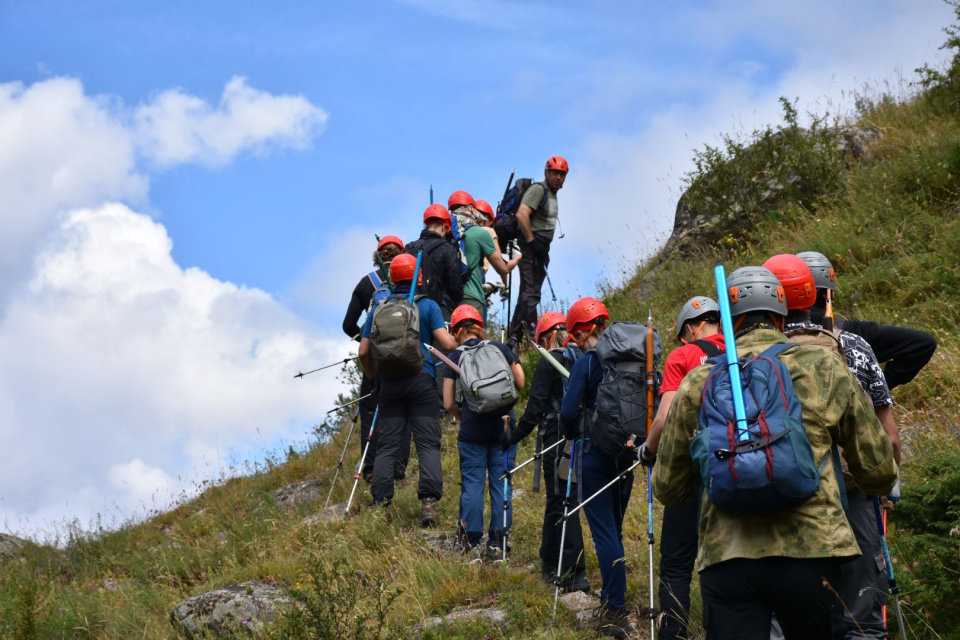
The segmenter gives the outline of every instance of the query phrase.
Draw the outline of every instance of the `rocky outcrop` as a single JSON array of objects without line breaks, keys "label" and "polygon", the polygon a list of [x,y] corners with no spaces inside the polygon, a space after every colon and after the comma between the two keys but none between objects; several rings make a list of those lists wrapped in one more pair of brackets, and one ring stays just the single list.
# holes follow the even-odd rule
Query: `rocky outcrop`
[{"label": "rocky outcrop", "polygon": [[190,598],[177,605],[170,613],[171,624],[180,632],[190,638],[206,637],[210,634],[231,634],[246,631],[254,634],[263,629],[264,625],[274,621],[278,613],[292,605],[292,600],[281,594],[276,586],[260,581],[249,581],[230,585]]},{"label": "rocky outcrop", "polygon": [[8,534],[0,533],[0,560],[8,560],[13,559],[19,556],[22,548],[29,543],[24,540]]},{"label": "rocky outcrop", "polygon": [[321,483],[316,480],[307,480],[282,487],[274,491],[275,498],[279,504],[289,508],[294,508],[301,505],[314,503],[322,499],[321,488]]}]

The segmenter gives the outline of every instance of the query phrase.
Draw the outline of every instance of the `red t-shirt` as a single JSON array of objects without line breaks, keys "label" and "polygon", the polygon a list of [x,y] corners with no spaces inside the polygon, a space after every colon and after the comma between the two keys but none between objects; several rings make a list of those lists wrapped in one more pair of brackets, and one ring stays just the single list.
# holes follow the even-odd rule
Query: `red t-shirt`
[{"label": "red t-shirt", "polygon": [[[683,379],[690,371],[704,363],[708,357],[698,345],[690,343],[676,349],[671,352],[666,359],[660,391],[661,395],[668,391],[677,391]],[[702,339],[715,345],[720,349],[724,350],[724,337],[722,332]]]}]

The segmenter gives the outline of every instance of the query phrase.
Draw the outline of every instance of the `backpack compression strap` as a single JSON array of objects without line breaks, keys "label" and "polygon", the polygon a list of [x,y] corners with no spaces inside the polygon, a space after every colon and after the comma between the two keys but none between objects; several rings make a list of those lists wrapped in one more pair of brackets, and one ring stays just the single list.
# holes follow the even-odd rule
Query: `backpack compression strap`
[{"label": "backpack compression strap", "polygon": [[690,344],[694,344],[700,348],[709,359],[724,353],[716,344],[705,339],[699,339],[691,342]]}]

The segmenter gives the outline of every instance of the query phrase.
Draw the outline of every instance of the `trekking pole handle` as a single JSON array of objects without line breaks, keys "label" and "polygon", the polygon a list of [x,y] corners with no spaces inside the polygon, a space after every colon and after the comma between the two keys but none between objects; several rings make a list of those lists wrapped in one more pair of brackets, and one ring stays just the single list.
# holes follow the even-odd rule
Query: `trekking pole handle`
[{"label": "trekking pole handle", "polygon": [[299,372],[292,377],[297,378],[301,378],[312,373],[327,369],[336,366],[345,364],[349,362],[358,358],[358,356],[353,356],[333,363],[307,372]]},{"label": "trekking pole handle", "polygon": [[447,366],[458,375],[460,375],[461,371],[460,367],[434,347],[427,343],[422,343],[425,348],[432,354],[438,358],[441,362]]},{"label": "trekking pole handle", "polygon": [[330,410],[326,412],[328,415],[338,410],[354,404],[359,402],[373,395],[373,392],[367,394],[343,404],[337,406]]},{"label": "trekking pole handle", "polygon": [[557,524],[573,516],[586,505],[609,488],[621,480],[635,468],[641,464],[638,460],[621,473],[615,478],[595,493],[579,504],[578,506],[568,513],[565,513],[561,520]]},{"label": "trekking pole handle", "polygon": [[565,378],[569,378],[570,374],[564,366],[559,362],[545,349],[539,343],[533,343],[541,355],[546,359],[548,363],[556,369],[558,373]]},{"label": "trekking pole handle", "polygon": [[725,271],[722,263],[718,260],[714,270],[718,301],[721,314],[721,320],[725,344],[728,373],[730,377],[735,416],[737,424],[737,441],[746,441],[749,437],[742,387],[741,375],[735,341],[735,337],[727,288]]}]

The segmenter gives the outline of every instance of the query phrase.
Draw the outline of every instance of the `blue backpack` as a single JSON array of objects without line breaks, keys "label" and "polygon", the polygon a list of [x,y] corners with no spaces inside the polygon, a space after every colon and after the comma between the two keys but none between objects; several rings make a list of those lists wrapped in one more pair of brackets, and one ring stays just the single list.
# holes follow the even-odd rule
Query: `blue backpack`
[{"label": "blue backpack", "polygon": [[[698,432],[690,446],[691,456],[698,467],[709,501],[722,510],[736,515],[749,516],[767,514],[794,508],[811,498],[819,488],[821,474],[830,455],[817,464],[803,424],[801,404],[795,392],[789,370],[777,356],[796,344],[784,343],[771,346],[753,359],[741,359],[741,375],[743,382],[743,397],[750,437],[742,441],[738,440],[731,383],[725,356],[716,356],[707,361],[713,365],[704,387]],[[838,450],[834,447],[834,465],[838,469]]]},{"label": "blue backpack", "polygon": [[[519,229],[516,214],[527,190],[534,184],[539,184],[528,178],[516,179],[515,184],[505,193],[504,198],[498,205],[493,227],[497,235],[499,245],[502,252],[507,252],[508,244],[519,237]],[[541,209],[547,201],[549,191],[544,187],[542,199],[537,209]]]}]

